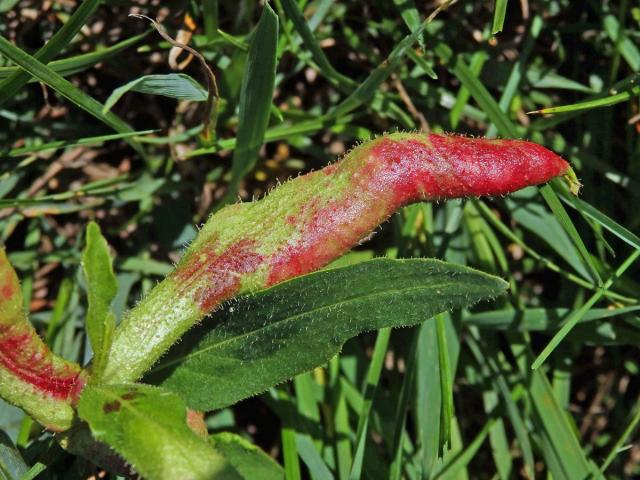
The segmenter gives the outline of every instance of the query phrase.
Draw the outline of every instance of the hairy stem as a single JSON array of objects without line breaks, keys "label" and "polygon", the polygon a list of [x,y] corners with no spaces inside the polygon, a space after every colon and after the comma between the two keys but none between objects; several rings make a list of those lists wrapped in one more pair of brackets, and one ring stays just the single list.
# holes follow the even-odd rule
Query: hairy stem
[{"label": "hairy stem", "polygon": [[9,263],[4,250],[0,247],[0,396],[7,401],[23,409],[42,425],[53,430],[60,431],[70,428],[74,415],[73,406],[85,384],[85,375],[81,373],[81,368],[78,364],[67,361],[53,354],[38,335],[28,319],[23,309],[23,299],[17,275]]}]

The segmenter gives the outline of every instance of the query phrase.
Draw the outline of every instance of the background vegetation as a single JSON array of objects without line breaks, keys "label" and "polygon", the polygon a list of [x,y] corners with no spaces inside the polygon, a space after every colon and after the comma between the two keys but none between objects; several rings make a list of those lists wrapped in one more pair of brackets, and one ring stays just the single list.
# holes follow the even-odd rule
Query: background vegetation
[{"label": "background vegetation", "polygon": [[[510,293],[473,310],[441,315],[416,328],[375,332],[354,339],[326,366],[206,418],[210,431],[230,430],[240,433],[285,465],[288,478],[530,478],[551,475],[555,478],[627,478],[640,475],[640,451],[633,432],[640,417],[637,345],[640,341],[638,265],[640,178],[639,31],[640,7],[636,2],[515,1],[438,3],[407,0],[364,2],[275,0],[272,16],[256,0],[128,1],[0,1],[0,155],[0,237],[20,275],[33,321],[56,352],[83,363],[92,356],[84,333],[85,291],[79,268],[85,224],[95,218],[115,250],[119,294],[113,307],[118,315],[167,273],[209,213],[226,202],[261,196],[280,181],[327,164],[362,139],[397,129],[527,138],[548,146],[571,162],[584,186],[577,200],[560,184],[528,189],[507,198],[460,201],[409,206],[384,225],[371,240],[340,261],[353,263],[373,256],[441,258],[496,274],[511,282]],[[70,456],[18,410],[4,404],[0,410],[0,427],[5,433],[2,475],[11,479],[6,459],[27,465],[27,478],[86,478],[98,471],[86,460]],[[207,80],[197,59],[175,50],[142,19],[127,16],[136,12],[159,19],[170,35],[198,49],[214,73],[220,97],[207,112]],[[131,87],[118,99],[110,96],[118,87],[151,74]],[[540,116],[526,112],[564,106]],[[193,78],[163,76],[178,71]],[[437,7],[447,7],[425,23]],[[267,41],[277,27],[277,43]]]}]

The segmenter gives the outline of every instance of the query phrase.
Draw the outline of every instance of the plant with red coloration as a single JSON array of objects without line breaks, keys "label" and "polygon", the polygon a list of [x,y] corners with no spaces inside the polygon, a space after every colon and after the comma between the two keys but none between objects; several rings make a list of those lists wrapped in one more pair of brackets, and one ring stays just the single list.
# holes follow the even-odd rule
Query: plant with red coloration
[{"label": "plant with red coloration", "polygon": [[[185,405],[207,409],[223,401],[202,400],[202,382],[181,383],[181,361],[186,365],[205,349],[171,362],[174,373],[166,382],[175,393],[167,393],[147,386],[133,385],[192,327],[232,297],[254,292],[315,271],[347,252],[400,207],[409,203],[486,195],[502,195],[568,173],[568,164],[544,147],[525,141],[476,139],[454,136],[399,133],[386,135],[358,146],[339,162],[285,183],[260,201],[227,206],[209,219],[172,273],[127,314],[114,332],[109,307],[115,293],[89,295],[94,305],[90,326],[93,348],[102,360],[83,369],[52,354],[36,334],[23,313],[18,279],[2,251],[0,257],[0,396],[28,411],[39,422],[54,430],[67,430],[74,422],[76,413],[89,424],[96,439],[107,442],[151,479],[178,476],[192,467],[204,478],[226,462],[219,452],[207,449],[184,429],[177,435],[201,456],[196,467],[173,463],[158,467],[125,439],[131,418],[157,410],[162,395],[179,418]],[[259,374],[251,371],[233,402],[322,363],[349,337],[363,330],[383,326],[371,311],[371,322],[351,329],[338,323],[328,351],[321,336],[293,344],[282,340],[283,331],[266,317],[260,325],[242,324],[242,319],[222,325],[207,349],[222,349],[219,358],[226,366],[199,365],[204,370],[211,366],[223,377],[225,368],[241,368],[231,361],[246,362],[246,370],[255,367],[251,354],[265,345],[255,346],[258,340],[273,345],[260,364],[265,381],[250,378]],[[402,317],[386,319],[388,325],[412,325],[448,308],[470,305],[483,298],[496,295],[506,287],[502,281],[467,268],[425,260],[395,263],[370,262],[353,271],[369,279],[384,272],[393,286],[408,278],[429,294]],[[113,277],[106,244],[94,225],[89,231],[84,263],[89,283],[99,289]],[[343,269],[303,277],[309,285],[324,289],[350,278]],[[250,298],[270,298],[274,306],[287,284]],[[72,441],[66,447],[93,452],[84,436],[80,447]],[[112,416],[122,432],[108,432]],[[78,397],[87,384],[86,391],[77,410]],[[345,320],[359,316],[356,310],[346,315]],[[322,330],[322,326],[310,321],[308,326]],[[430,283],[435,278],[445,279],[435,286]],[[279,359],[285,351],[286,362],[269,360]],[[235,342],[233,354],[225,349]],[[278,316],[276,307],[267,315]],[[292,321],[289,330],[299,325]]]}]

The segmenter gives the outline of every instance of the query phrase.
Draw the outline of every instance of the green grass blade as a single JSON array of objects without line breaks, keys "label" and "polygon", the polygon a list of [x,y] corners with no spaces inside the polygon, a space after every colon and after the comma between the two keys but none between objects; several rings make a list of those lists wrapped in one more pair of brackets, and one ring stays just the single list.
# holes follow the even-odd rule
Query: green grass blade
[{"label": "green grass blade", "polygon": [[419,441],[422,451],[421,463],[424,478],[431,478],[435,468],[437,459],[440,455],[442,442],[440,425],[441,421],[442,399],[441,385],[439,371],[440,367],[436,326],[435,321],[426,321],[421,327],[416,354],[417,358],[416,385],[416,400],[415,413],[417,418]]},{"label": "green grass blade", "polygon": [[518,137],[518,131],[516,127],[509,117],[502,110],[490,93],[475,75],[460,55],[454,55],[453,51],[447,45],[440,43],[435,47],[435,52],[448,67],[451,71],[470,92],[478,104],[490,119],[497,127],[500,133],[505,137],[514,138]]},{"label": "green grass blade", "polygon": [[[98,49],[98,50],[58,60],[52,61],[46,64],[54,71],[62,76],[68,76],[83,71],[96,65],[97,63],[102,62],[119,54],[126,49],[137,43],[149,34],[151,30],[150,31],[131,37],[107,47]],[[0,68],[0,79],[3,80],[18,72],[22,71],[21,67],[9,66],[4,66]],[[35,81],[32,77],[29,81]]]},{"label": "green grass blade", "polygon": [[508,0],[495,0],[494,13],[493,21],[492,25],[491,32],[494,35],[502,31],[503,29],[508,4]]},{"label": "green grass blade", "polygon": [[409,408],[409,396],[413,389],[416,367],[416,350],[420,332],[419,328],[414,328],[412,334],[411,345],[407,354],[406,369],[398,397],[395,412],[393,437],[391,445],[391,450],[393,457],[390,467],[389,480],[400,480],[402,476],[404,446],[405,437],[407,437],[406,426],[406,421]]},{"label": "green grass blade", "polygon": [[[3,37],[0,36],[0,53],[8,58],[28,72],[40,81],[48,85],[77,106],[83,109],[110,127],[120,133],[131,133],[135,131],[117,116],[111,112],[103,115],[102,110],[103,106],[99,102],[76,87],[68,81],[45,65],[29,55],[11,43]],[[144,154],[138,143],[129,138],[128,143],[138,151],[138,153]]]},{"label": "green grass blade", "polygon": [[[33,57],[40,62],[45,64],[50,61],[67,46],[78,32],[87,22],[102,2],[102,0],[84,0],[78,8],[65,24]],[[0,83],[0,105],[15,95],[29,79],[33,74],[26,69],[16,72]],[[17,64],[21,66],[15,59],[11,59]]]},{"label": "green grass blade", "polygon": [[[499,106],[502,111],[508,111],[521,83],[523,77],[525,76],[532,66],[527,63],[535,42],[539,35],[543,25],[543,21],[541,17],[536,15],[532,20],[528,32],[517,60],[512,69],[499,101]],[[486,133],[487,137],[494,138],[497,132],[497,127],[492,123]]]},{"label": "green grass blade", "polygon": [[456,455],[447,462],[434,478],[434,480],[445,480],[457,478],[458,473],[468,465],[474,457],[484,442],[495,420],[490,419],[483,427],[478,434],[465,449]]},{"label": "green grass blade", "polygon": [[639,237],[588,203],[566,192],[566,188],[562,188],[561,184],[553,182],[552,184],[555,190],[560,194],[560,198],[572,207],[587,217],[590,218],[625,242],[635,248],[640,250],[640,237]]},{"label": "green grass blade", "polygon": [[[286,480],[301,480],[301,474],[298,456],[296,440],[296,433],[291,416],[291,409],[287,408],[284,413],[284,418],[282,418],[281,437],[284,462],[284,471]],[[279,400],[290,403],[289,395],[280,389],[277,389],[277,396]]]},{"label": "green grass blade", "polygon": [[565,105],[554,107],[550,107],[528,112],[528,114],[541,114],[546,115],[551,114],[573,112],[577,112],[596,109],[596,108],[609,107],[629,100],[639,95],[640,95],[640,86],[634,86],[622,92],[601,98]]},{"label": "green grass blade", "polygon": [[620,266],[615,272],[602,286],[598,291],[594,293],[584,305],[573,314],[569,318],[560,330],[556,334],[543,350],[533,363],[531,368],[535,370],[541,365],[581,319],[614,283],[637,259],[640,255],[640,250],[635,250]]},{"label": "green grass blade", "polygon": [[19,157],[45,151],[81,146],[94,146],[103,144],[104,142],[133,137],[138,137],[156,132],[158,130],[141,130],[131,132],[105,135],[69,140],[62,140],[31,146],[15,148],[8,151],[7,154],[10,157]]},{"label": "green grass blade", "polygon": [[314,61],[324,76],[337,84],[347,88],[350,91],[357,86],[356,82],[338,72],[329,61],[316,39],[295,0],[282,0],[282,6],[286,14],[292,22],[298,33],[303,40],[304,44],[311,54]]},{"label": "green grass blade", "polygon": [[442,445],[451,445],[451,423],[453,416],[453,392],[451,367],[449,361],[449,354],[445,328],[446,314],[440,314],[435,317],[438,348],[439,374],[441,396],[442,402],[440,428],[441,432],[440,436]]},{"label": "green grass blade", "polygon": [[630,421],[626,422],[626,426],[623,432],[615,442],[600,468],[600,472],[604,474],[607,469],[620,452],[624,444],[637,428],[640,423],[640,409],[636,402],[635,408],[635,412],[632,412]]},{"label": "green grass blade", "polygon": [[365,447],[368,434],[368,427],[370,414],[374,396],[379,382],[383,364],[389,342],[391,332],[391,328],[383,328],[378,333],[367,376],[365,388],[363,395],[364,400],[359,415],[355,444],[356,448],[349,476],[349,480],[357,480],[361,478]]},{"label": "green grass blade", "polygon": [[582,258],[584,263],[590,274],[593,281],[599,285],[602,285],[602,280],[580,235],[556,194],[550,185],[545,185],[539,189],[547,204],[569,236]]},{"label": "green grass blade", "polygon": [[217,32],[219,24],[218,19],[219,14],[218,5],[218,0],[202,0],[202,18],[203,16],[205,34],[210,42],[214,40],[218,37],[218,32]]},{"label": "green grass blade", "polygon": [[332,118],[339,118],[355,109],[372,98],[379,87],[400,65],[407,53],[422,34],[427,25],[432,21],[433,15],[423,21],[419,27],[397,44],[384,62],[380,65],[363,81],[358,86],[348,97],[335,107],[329,111],[328,116]]},{"label": "green grass blade", "polygon": [[[419,13],[413,0],[392,0],[398,12],[409,29],[409,31],[413,31],[420,27],[421,22]],[[423,36],[418,37],[418,43],[421,49],[425,50],[425,41]]]},{"label": "green grass blade", "polygon": [[263,143],[266,129],[268,124],[275,80],[276,66],[277,60],[276,56],[278,37],[278,17],[268,4],[266,4],[253,36],[249,50],[245,71],[242,80],[239,109],[239,124],[236,147],[234,151],[232,166],[232,176],[227,193],[220,205],[235,201],[242,178],[252,169],[256,162],[258,152]]},{"label": "green grass blade", "polygon": [[[467,105],[471,94],[468,88],[463,84],[459,89],[455,104],[451,110],[449,115],[451,126],[454,130],[457,128],[463,113],[464,109]],[[490,57],[483,51],[478,51],[473,54],[469,67],[470,70],[475,77],[478,77],[482,71],[485,63]]]}]

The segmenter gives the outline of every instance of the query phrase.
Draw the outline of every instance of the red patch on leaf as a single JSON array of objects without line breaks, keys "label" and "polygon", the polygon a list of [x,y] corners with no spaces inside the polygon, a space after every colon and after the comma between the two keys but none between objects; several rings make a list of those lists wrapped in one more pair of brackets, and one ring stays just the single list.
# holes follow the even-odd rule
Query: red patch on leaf
[{"label": "red patch on leaf", "polygon": [[0,325],[0,363],[4,368],[23,381],[31,385],[43,394],[60,399],[77,399],[85,384],[84,378],[80,376],[80,370],[66,365],[57,368],[53,365],[50,352],[33,331],[20,329],[16,326],[8,325]]},{"label": "red patch on leaf", "polygon": [[240,288],[242,275],[255,272],[263,262],[263,256],[255,252],[254,248],[258,242],[254,240],[244,239],[228,247],[220,254],[215,253],[215,240],[191,255],[185,261],[173,274],[174,278],[182,292],[189,292],[195,302],[203,312],[210,312],[221,302],[233,296]]}]

